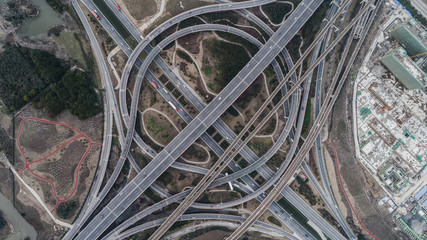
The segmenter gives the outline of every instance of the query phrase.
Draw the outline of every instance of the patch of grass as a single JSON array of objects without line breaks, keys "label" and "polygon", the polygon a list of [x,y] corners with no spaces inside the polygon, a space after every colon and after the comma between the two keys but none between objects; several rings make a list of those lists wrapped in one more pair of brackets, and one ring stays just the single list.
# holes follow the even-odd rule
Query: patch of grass
[{"label": "patch of grass", "polygon": [[187,19],[186,19],[183,21],[179,23],[179,29],[183,29],[191,26],[202,24],[204,23],[200,18],[196,17],[192,17]]},{"label": "patch of grass", "polygon": [[58,207],[56,211],[59,217],[60,217],[63,219],[67,219],[71,217],[78,208],[79,205],[77,201],[72,201],[68,202],[61,202]]},{"label": "patch of grass", "polygon": [[249,144],[250,148],[251,148],[258,151],[260,155],[261,154],[264,155],[273,144],[272,139],[268,137],[262,137],[264,138],[255,137],[257,138],[253,138]]},{"label": "patch of grass", "polygon": [[204,68],[204,71],[205,75],[209,76],[210,75],[212,74],[212,66],[208,65],[207,64]]},{"label": "patch of grass", "polygon": [[214,90],[214,85],[212,83],[208,83],[207,86],[212,90]]},{"label": "patch of grass", "polygon": [[282,21],[285,15],[291,11],[292,7],[290,4],[282,2],[274,2],[262,6],[262,10],[269,16],[273,24],[280,24]]},{"label": "patch of grass", "polygon": [[144,193],[147,197],[151,199],[155,202],[157,203],[158,202],[162,201],[162,198],[158,195],[149,188],[148,187]]},{"label": "patch of grass", "polygon": [[159,124],[156,120],[156,118],[152,117],[150,117],[150,118],[147,125],[147,129],[153,133],[157,136],[160,132],[164,131],[164,127]]},{"label": "patch of grass", "polygon": [[281,227],[283,225],[279,222],[281,221],[278,221],[275,217],[271,216],[270,216],[266,219],[269,219],[267,220],[274,224]]},{"label": "patch of grass", "polygon": [[315,196],[311,188],[307,183],[308,182],[303,181],[299,178],[297,179],[298,183],[300,184],[298,190],[299,194],[303,195],[309,202],[311,206],[312,205],[313,206],[317,204],[317,201]]},{"label": "patch of grass", "polygon": [[249,57],[245,49],[238,45],[226,42],[213,39],[210,39],[205,42],[208,49],[215,63],[217,70],[217,75],[214,80],[218,83],[214,86],[216,87],[215,91],[219,91],[223,89],[234,77],[249,61]]},{"label": "patch of grass", "polygon": [[301,135],[305,138],[307,137],[310,130],[311,122],[311,114],[312,108],[311,99],[309,99],[306,110],[303,122],[302,132]]},{"label": "patch of grass", "polygon": [[72,58],[80,64],[85,68],[87,67],[87,64],[83,55],[82,50],[82,49],[79,42],[73,32],[69,31],[62,31],[59,36],[54,36],[54,39],[62,46],[63,46],[72,57]]},{"label": "patch of grass", "polygon": [[185,52],[179,49],[178,49],[176,53],[177,53],[178,56],[189,63],[192,63],[193,62],[190,56]]}]

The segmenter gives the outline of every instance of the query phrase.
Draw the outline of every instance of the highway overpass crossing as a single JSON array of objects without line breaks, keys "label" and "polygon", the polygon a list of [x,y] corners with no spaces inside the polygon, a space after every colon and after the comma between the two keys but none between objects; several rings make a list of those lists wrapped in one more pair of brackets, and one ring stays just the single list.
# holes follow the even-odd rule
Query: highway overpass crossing
[{"label": "highway overpass crossing", "polygon": [[[258,75],[272,60],[281,50],[286,43],[293,37],[296,32],[312,14],[315,9],[320,5],[321,0],[304,4],[306,1],[299,5],[291,15],[288,21],[272,36],[264,46],[252,59],[248,64],[218,96],[214,101],[210,104],[149,164],[141,172],[128,186],[123,189],[122,193],[114,198],[94,219],[82,232],[78,237],[88,237],[92,236],[91,232],[95,232],[93,236],[99,235],[113,222],[115,218],[129,206],[151,183],[155,181],[160,174],[169,167],[174,160],[180,156],[185,149],[195,141],[237,98]],[[139,76],[134,91],[134,97],[132,101],[131,115],[128,135],[126,139],[126,146],[121,157],[126,157],[133,135],[135,121],[134,117],[135,115],[138,96],[135,92],[139,92],[140,83],[148,65],[153,59],[154,52],[160,51],[162,43],[153,49],[141,68]],[[179,34],[187,33],[191,33],[191,28],[180,31],[173,35],[179,38]],[[142,42],[145,47],[152,36],[148,36],[148,40]]]}]

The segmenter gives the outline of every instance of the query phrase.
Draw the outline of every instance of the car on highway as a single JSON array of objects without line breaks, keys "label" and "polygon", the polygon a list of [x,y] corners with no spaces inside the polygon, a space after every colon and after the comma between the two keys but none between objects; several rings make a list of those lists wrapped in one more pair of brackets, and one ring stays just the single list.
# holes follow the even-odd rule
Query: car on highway
[{"label": "car on highway", "polygon": [[117,4],[115,5],[118,11],[120,11],[121,10],[119,6]]}]

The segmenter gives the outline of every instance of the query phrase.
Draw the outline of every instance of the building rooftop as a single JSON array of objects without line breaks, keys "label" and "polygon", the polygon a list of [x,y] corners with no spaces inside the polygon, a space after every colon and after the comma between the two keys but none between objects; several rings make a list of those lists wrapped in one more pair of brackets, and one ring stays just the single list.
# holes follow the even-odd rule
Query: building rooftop
[{"label": "building rooftop", "polygon": [[403,46],[398,48],[390,51],[382,58],[381,57],[381,62],[404,84],[408,89],[412,89],[423,88],[427,86],[427,76],[425,72],[416,64],[409,58]]},{"label": "building rooftop", "polygon": [[412,56],[426,52],[427,52],[427,31],[420,23],[413,19],[411,19],[398,25],[390,31],[390,34],[398,41],[405,46],[405,48],[408,52],[410,56]]}]

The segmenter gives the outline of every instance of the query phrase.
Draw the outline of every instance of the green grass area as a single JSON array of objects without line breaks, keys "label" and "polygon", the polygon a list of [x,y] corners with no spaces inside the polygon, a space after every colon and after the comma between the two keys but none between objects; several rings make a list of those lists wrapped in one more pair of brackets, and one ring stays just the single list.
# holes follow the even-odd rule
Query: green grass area
[{"label": "green grass area", "polygon": [[224,39],[235,43],[240,44],[246,48],[252,56],[256,54],[257,53],[259,49],[257,46],[243,38],[239,36],[225,32],[217,32],[218,36],[219,36]]},{"label": "green grass area", "polygon": [[[192,63],[193,62],[190,56],[185,52],[179,49],[176,52],[178,56],[189,63]],[[163,74],[162,76],[164,76]]]},{"label": "green grass area", "polygon": [[283,225],[279,222],[281,221],[278,221],[275,217],[271,216],[270,216],[266,219],[268,219],[268,221],[276,225],[281,227]]},{"label": "green grass area", "polygon": [[287,212],[303,227],[317,239],[321,239],[321,238],[317,232],[309,225],[308,224],[308,218],[307,218],[294,206],[284,198],[283,198],[278,201],[278,204]]},{"label": "green grass area", "polygon": [[306,110],[303,122],[302,132],[301,135],[305,138],[307,137],[310,130],[311,122],[311,114],[312,108],[311,99],[309,99]]},{"label": "green grass area", "polygon": [[192,17],[187,19],[186,19],[180,22],[179,25],[179,29],[183,29],[188,27],[197,25],[205,23],[199,18],[197,17]]},{"label": "green grass area", "polygon": [[204,67],[204,71],[205,75],[209,76],[210,75],[212,74],[212,66],[208,65]]},{"label": "green grass area", "polygon": [[251,140],[249,145],[250,147],[251,148],[258,151],[260,155],[261,154],[264,154],[270,149],[273,144],[272,140],[270,137],[266,137],[258,138],[260,137],[256,137]]},{"label": "green grass area", "polygon": [[94,3],[113,26],[115,29],[128,44],[133,48],[135,47],[136,40],[133,38],[126,28],[107,5],[103,0],[93,0]]},{"label": "green grass area", "polygon": [[87,64],[84,57],[82,52],[82,48],[74,33],[70,31],[62,31],[58,37],[56,36],[52,37],[62,46],[63,46],[72,57],[75,60],[85,68],[87,67]]},{"label": "green grass area", "polygon": [[300,185],[299,185],[298,189],[298,193],[302,195],[309,201],[310,205],[314,206],[315,205],[317,204],[317,200],[311,188],[307,183],[306,181],[302,181],[301,178],[298,177],[297,180]]},{"label": "green grass area", "polygon": [[58,216],[62,218],[62,219],[66,219],[70,218],[77,209],[78,209],[79,205],[77,201],[73,201],[69,202],[64,202],[60,203],[56,211],[57,211]]},{"label": "green grass area", "polygon": [[247,63],[250,59],[245,49],[238,45],[226,42],[213,39],[208,39],[205,43],[215,63],[218,74],[216,76],[214,80],[216,84],[214,86],[216,91],[221,91],[233,78]]},{"label": "green grass area", "polygon": [[276,24],[280,24],[282,21],[285,15],[291,11],[292,7],[290,4],[282,2],[274,2],[262,6],[262,10],[269,16],[272,23]]},{"label": "green grass area", "polygon": [[160,133],[164,131],[166,129],[163,126],[158,123],[155,117],[150,117],[149,121],[148,119],[147,130],[151,132],[156,136]]},{"label": "green grass area", "polygon": [[162,201],[162,198],[158,195],[149,188],[148,187],[144,193],[147,197],[151,199],[155,202],[157,203],[158,202]]}]

